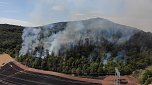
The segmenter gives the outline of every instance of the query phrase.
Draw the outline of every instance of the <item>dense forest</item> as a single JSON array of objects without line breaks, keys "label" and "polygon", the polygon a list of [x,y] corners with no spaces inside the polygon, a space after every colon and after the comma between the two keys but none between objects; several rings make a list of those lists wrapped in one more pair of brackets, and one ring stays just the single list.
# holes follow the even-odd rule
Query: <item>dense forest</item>
[{"label": "dense forest", "polygon": [[[82,45],[81,40],[80,40],[77,45],[64,52],[64,53],[60,52],[58,56],[54,55],[53,52],[50,56],[47,50],[46,53],[48,55],[43,58],[39,57],[33,57],[32,55],[28,54],[24,56],[19,56],[19,51],[21,47],[22,41],[22,32],[24,28],[24,27],[20,26],[16,26],[4,24],[0,25],[0,53],[7,53],[14,57],[19,61],[26,65],[34,68],[47,70],[76,75],[81,76],[87,76],[91,77],[105,75],[110,74],[114,74],[114,68],[117,66],[121,73],[121,75],[129,74],[133,74],[131,73],[139,69],[143,69],[151,65],[152,65],[152,33],[148,32],[145,32],[141,31],[132,36],[130,40],[122,44],[118,45],[117,45],[106,41],[99,46],[97,46],[94,44],[90,44],[88,39],[86,39],[86,43]],[[123,59],[117,59],[115,60],[116,57],[118,52],[122,50],[123,49],[125,49],[126,54]],[[111,54],[111,58],[109,58],[106,64],[104,63],[103,62],[108,52],[112,53]],[[143,83],[148,82],[151,80],[150,79],[146,81],[146,79],[140,82],[142,82]],[[90,53],[92,53],[92,56],[90,56]]]},{"label": "dense forest", "polygon": [[[97,46],[94,44],[89,44],[89,39],[86,39],[86,43],[84,44],[83,44],[81,39],[78,43],[78,44],[71,48],[65,52],[60,51],[58,56],[53,55],[55,54],[49,55],[47,51],[47,56],[43,58],[32,57],[32,55],[28,54],[24,56],[18,57],[16,58],[24,64],[28,65],[28,66],[40,69],[49,70],[59,72],[63,72],[63,73],[79,75],[84,76],[97,76],[101,75],[114,74],[114,68],[117,66],[121,73],[121,75],[130,74],[134,71],[138,69],[142,69],[152,64],[151,60],[152,56],[151,54],[152,54],[151,44],[148,42],[152,42],[152,38],[151,33],[146,33],[141,31],[133,36],[130,40],[125,43],[120,45],[116,45],[112,43],[110,43],[106,41],[103,43],[101,43],[101,46]],[[117,55],[118,52],[122,50],[123,49],[127,50],[126,51],[126,57],[125,55],[124,59],[117,59],[115,62],[114,60]],[[111,57],[108,61],[107,64],[104,64],[103,61],[107,53],[107,52],[111,52]],[[91,53],[94,55],[90,56],[90,54]],[[138,40],[138,44],[137,42]]]},{"label": "dense forest", "polygon": [[[131,40],[127,42],[126,43],[126,44],[118,46],[114,46],[109,43],[108,45],[108,43],[101,47],[96,47],[95,45],[83,44],[79,44],[75,47],[70,49],[71,50],[67,50],[66,55],[62,54],[58,55],[60,56],[55,56],[54,54],[50,55],[48,54],[46,57],[42,58],[32,57],[32,56],[27,54],[27,55],[19,57],[16,58],[24,64],[28,65],[28,66],[40,69],[49,70],[53,71],[66,73],[71,74],[79,75],[96,76],[110,74],[114,74],[114,68],[117,67],[120,69],[121,75],[130,74],[134,71],[138,69],[142,69],[152,64],[151,60],[152,57],[151,52],[152,54],[152,49],[148,48],[151,46],[144,46],[145,48],[142,47],[135,43],[136,44],[131,43],[135,40]],[[114,54],[121,50],[119,49],[124,49],[122,48],[126,48],[126,50],[128,50],[126,54],[125,59],[121,60],[114,61],[116,54]],[[112,52],[112,58],[108,60],[107,64],[103,64],[103,60],[106,54],[106,51]],[[94,53],[93,57],[86,57],[92,52]],[[144,40],[143,42],[140,43],[146,44]],[[137,34],[138,36],[140,35],[138,34]],[[135,34],[134,38],[136,36]],[[137,38],[136,38],[137,40],[139,39]]]},{"label": "dense forest", "polygon": [[19,51],[21,47],[22,39],[22,33],[23,27],[22,26],[18,26],[5,24],[0,24],[0,53],[7,53],[14,57],[14,56],[19,55]]}]

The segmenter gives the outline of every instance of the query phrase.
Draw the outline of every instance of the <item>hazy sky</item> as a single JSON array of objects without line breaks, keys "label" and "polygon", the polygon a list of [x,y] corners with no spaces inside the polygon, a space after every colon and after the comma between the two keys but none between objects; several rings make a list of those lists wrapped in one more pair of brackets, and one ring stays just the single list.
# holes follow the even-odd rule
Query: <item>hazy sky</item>
[{"label": "hazy sky", "polygon": [[64,21],[74,20],[85,19],[94,17],[98,17],[105,18],[118,23],[131,26],[136,27],[143,30],[152,32],[152,0],[0,0],[0,23],[11,23],[29,26],[41,25],[48,24],[55,22]]}]

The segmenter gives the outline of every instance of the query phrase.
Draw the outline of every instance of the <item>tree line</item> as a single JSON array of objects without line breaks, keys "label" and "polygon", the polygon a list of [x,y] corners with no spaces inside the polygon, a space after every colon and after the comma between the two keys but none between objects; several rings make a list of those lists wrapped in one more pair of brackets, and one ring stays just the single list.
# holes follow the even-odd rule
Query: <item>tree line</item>
[{"label": "tree line", "polygon": [[[17,60],[26,65],[34,68],[47,70],[70,74],[73,74],[81,76],[97,76],[109,74],[114,74],[114,68],[117,67],[120,71],[122,75],[129,74],[138,69],[143,69],[150,65],[152,65],[152,38],[152,34],[150,33],[140,32],[136,34],[128,41],[120,45],[113,44],[106,41],[105,42],[98,45],[88,43],[90,42],[87,38],[85,44],[82,44],[80,39],[77,45],[70,49],[66,49],[63,53],[64,48],[60,49],[58,57],[53,54],[52,55],[46,54],[48,55],[43,58],[37,57],[33,57],[35,56],[28,54],[23,56],[19,56],[19,51],[21,47],[22,41],[22,32],[24,28],[25,27],[5,24],[1,24],[0,27],[0,53],[4,52],[9,54],[13,57],[16,57]],[[119,51],[123,50],[123,48],[126,52],[126,55],[123,60],[124,61],[114,61],[114,59]],[[107,52],[111,52],[111,57],[108,61],[107,64],[103,64],[103,61]]]},{"label": "tree line", "polygon": [[24,28],[25,27],[13,25],[4,24],[0,24],[0,52],[1,54],[4,53],[10,54],[12,57],[15,56],[19,55],[19,51],[21,47],[22,41],[22,32]]}]

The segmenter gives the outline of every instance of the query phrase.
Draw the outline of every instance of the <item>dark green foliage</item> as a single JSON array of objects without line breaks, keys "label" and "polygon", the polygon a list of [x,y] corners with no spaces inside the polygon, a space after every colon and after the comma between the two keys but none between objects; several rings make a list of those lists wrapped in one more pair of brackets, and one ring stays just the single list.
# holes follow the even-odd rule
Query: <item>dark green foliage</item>
[{"label": "dark green foliage", "polygon": [[[115,70],[115,66],[116,68],[117,66],[121,73],[121,75],[131,74],[134,71],[138,69],[142,69],[150,65],[151,65],[152,55],[152,48],[147,46],[148,42],[152,42],[146,39],[151,39],[147,36],[151,37],[152,35],[141,33],[143,32],[140,32],[136,34],[132,37],[136,37],[134,39],[132,38],[128,41],[122,44],[118,45],[104,41],[106,42],[99,44],[102,46],[97,46],[93,44],[88,43],[84,44],[81,43],[81,40],[79,41],[77,45],[69,50],[64,51],[64,53],[63,54],[60,50],[59,56],[54,56],[54,54],[50,55],[42,59],[42,58],[31,57],[30,55],[26,55],[20,59],[18,60],[24,60],[23,63],[29,66],[36,68],[53,71],[65,73],[70,74],[74,74],[80,76],[97,76],[110,74],[114,74]],[[122,50],[124,50],[126,51],[126,55],[123,60],[120,60],[114,61],[114,59],[117,55],[118,52]],[[108,63],[104,65],[103,62],[104,57],[107,52],[109,52],[112,54],[110,59],[109,59]],[[145,41],[140,41],[141,38]],[[137,42],[137,40],[140,44],[139,46]],[[147,37],[148,38],[143,39],[145,37]],[[32,60],[33,62],[30,61]]]},{"label": "dark green foliage", "polygon": [[152,77],[150,78],[149,78],[145,81],[144,85],[147,85],[151,83],[152,81]]},{"label": "dark green foliage", "polygon": [[[21,60],[23,64],[25,64],[31,67],[47,70],[59,72],[70,74],[73,74],[81,76],[83,75],[86,76],[97,76],[110,74],[114,74],[114,68],[117,66],[121,73],[121,75],[130,74],[135,70],[142,68],[144,68],[143,66],[147,65],[148,67],[148,63],[146,57],[139,60],[133,61],[129,61],[125,63],[121,62],[114,62],[110,60],[106,65],[103,65],[102,60],[100,60],[100,57],[96,57],[95,59],[91,61],[86,57],[82,56],[82,57],[77,56],[73,57],[60,57],[48,55],[48,56],[42,59],[43,58],[32,57],[29,55],[27,55],[23,57],[18,57],[20,58],[17,60]],[[22,58],[24,59],[21,59]]]},{"label": "dark green foliage", "polygon": [[22,39],[22,33],[23,27],[19,26],[4,24],[0,24],[0,53],[4,53],[3,52],[10,54],[13,58],[14,56],[19,54],[19,51],[21,47]]},{"label": "dark green foliage", "polygon": [[[52,52],[52,55],[47,55],[44,59],[40,58],[34,57],[28,54],[27,55],[18,57],[20,48],[21,48],[22,38],[22,32],[24,28],[20,26],[18,26],[3,24],[4,25],[0,25],[0,53],[4,52],[9,54],[13,57],[17,56],[16,57],[16,59],[24,64],[34,68],[47,70],[65,73],[69,74],[73,74],[81,76],[81,75],[88,76],[97,76],[109,74],[114,74],[114,68],[117,66],[121,73],[121,75],[130,74],[134,71],[138,69],[142,69],[150,65],[152,65],[152,38],[152,34],[141,31],[132,36],[130,40],[122,44],[116,44],[116,42],[112,43],[108,42],[104,38],[102,43],[98,43],[98,45],[90,43],[92,41],[88,39],[85,39],[85,44],[81,42],[83,40],[81,40],[73,47],[67,50],[65,49],[61,49],[58,56],[55,56]],[[118,52],[124,50],[125,50],[126,54],[123,60],[112,61],[116,58]],[[109,52],[111,53],[111,57],[108,62],[108,63],[104,65],[103,62],[106,53],[107,53]],[[118,37],[121,37],[121,33]],[[59,27],[61,26],[57,27],[55,28],[61,28]],[[63,25],[65,24],[67,23],[63,23]],[[61,51],[64,50],[64,52]]]}]

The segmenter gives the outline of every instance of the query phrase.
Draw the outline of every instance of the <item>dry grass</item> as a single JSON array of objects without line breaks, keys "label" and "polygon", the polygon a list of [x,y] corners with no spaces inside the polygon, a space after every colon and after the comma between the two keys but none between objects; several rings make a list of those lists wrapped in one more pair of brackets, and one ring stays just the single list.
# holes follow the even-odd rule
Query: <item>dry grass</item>
[{"label": "dry grass", "polygon": [[0,54],[0,66],[2,66],[12,61],[13,61],[13,57],[12,59],[8,54]]}]

